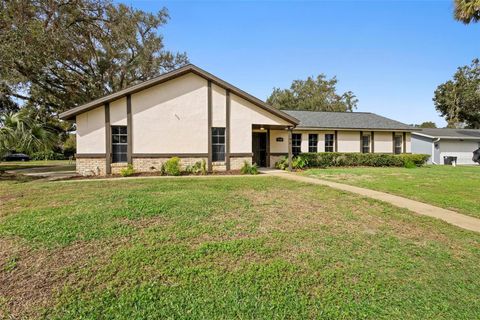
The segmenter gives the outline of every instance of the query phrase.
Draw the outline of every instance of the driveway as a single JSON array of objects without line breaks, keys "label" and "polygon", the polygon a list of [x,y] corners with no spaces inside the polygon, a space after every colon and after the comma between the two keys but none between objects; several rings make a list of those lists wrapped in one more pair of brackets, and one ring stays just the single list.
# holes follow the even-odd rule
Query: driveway
[{"label": "driveway", "polygon": [[79,175],[75,171],[75,165],[66,165],[64,166],[38,167],[28,168],[23,169],[9,170],[5,172],[12,174],[20,174],[25,176],[34,177],[38,179],[37,181],[52,181],[66,179]]}]

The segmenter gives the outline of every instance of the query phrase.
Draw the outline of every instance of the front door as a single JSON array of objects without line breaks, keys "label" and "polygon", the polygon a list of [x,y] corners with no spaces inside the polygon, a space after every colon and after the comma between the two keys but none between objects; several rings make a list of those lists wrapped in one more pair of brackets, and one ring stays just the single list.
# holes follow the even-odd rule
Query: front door
[{"label": "front door", "polygon": [[267,134],[264,132],[253,132],[252,141],[253,163],[255,163],[260,167],[266,167],[267,165]]}]

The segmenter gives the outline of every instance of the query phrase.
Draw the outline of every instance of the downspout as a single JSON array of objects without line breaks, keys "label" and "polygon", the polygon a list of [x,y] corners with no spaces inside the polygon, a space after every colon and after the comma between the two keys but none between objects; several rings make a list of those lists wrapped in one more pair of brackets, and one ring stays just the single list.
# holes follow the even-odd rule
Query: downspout
[{"label": "downspout", "polygon": [[437,165],[439,164],[434,161],[435,157],[434,159],[435,153],[435,143],[439,142],[441,138],[438,138],[432,142],[432,163],[436,165]]}]

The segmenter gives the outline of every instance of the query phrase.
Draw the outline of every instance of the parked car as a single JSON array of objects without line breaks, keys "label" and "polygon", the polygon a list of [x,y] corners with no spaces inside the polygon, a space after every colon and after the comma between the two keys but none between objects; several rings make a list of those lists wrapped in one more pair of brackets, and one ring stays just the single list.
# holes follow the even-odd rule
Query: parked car
[{"label": "parked car", "polygon": [[27,155],[22,153],[15,153],[17,154],[12,154],[8,155],[5,157],[5,161],[29,161],[30,159],[31,158]]},{"label": "parked car", "polygon": [[480,148],[479,148],[473,152],[473,156],[472,161],[477,163],[480,164]]}]

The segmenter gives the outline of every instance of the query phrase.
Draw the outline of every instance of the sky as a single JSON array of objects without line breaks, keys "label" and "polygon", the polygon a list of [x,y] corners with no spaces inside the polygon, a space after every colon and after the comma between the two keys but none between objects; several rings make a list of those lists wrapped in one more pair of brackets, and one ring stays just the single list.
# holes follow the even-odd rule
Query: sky
[{"label": "sky", "polygon": [[447,125],[436,111],[432,100],[435,88],[452,77],[457,67],[469,64],[473,58],[480,57],[480,24],[465,25],[453,19],[453,0],[435,1],[399,1],[153,1],[121,1],[141,10],[155,12],[164,7],[168,9],[171,19],[160,31],[164,38],[166,49],[187,53],[191,62],[262,100],[266,100],[274,87],[288,88],[293,80],[302,79],[323,73],[330,77],[336,76],[339,82],[337,88],[340,93],[351,89],[359,100],[357,111],[372,112],[410,124],[433,121],[442,126]]}]

